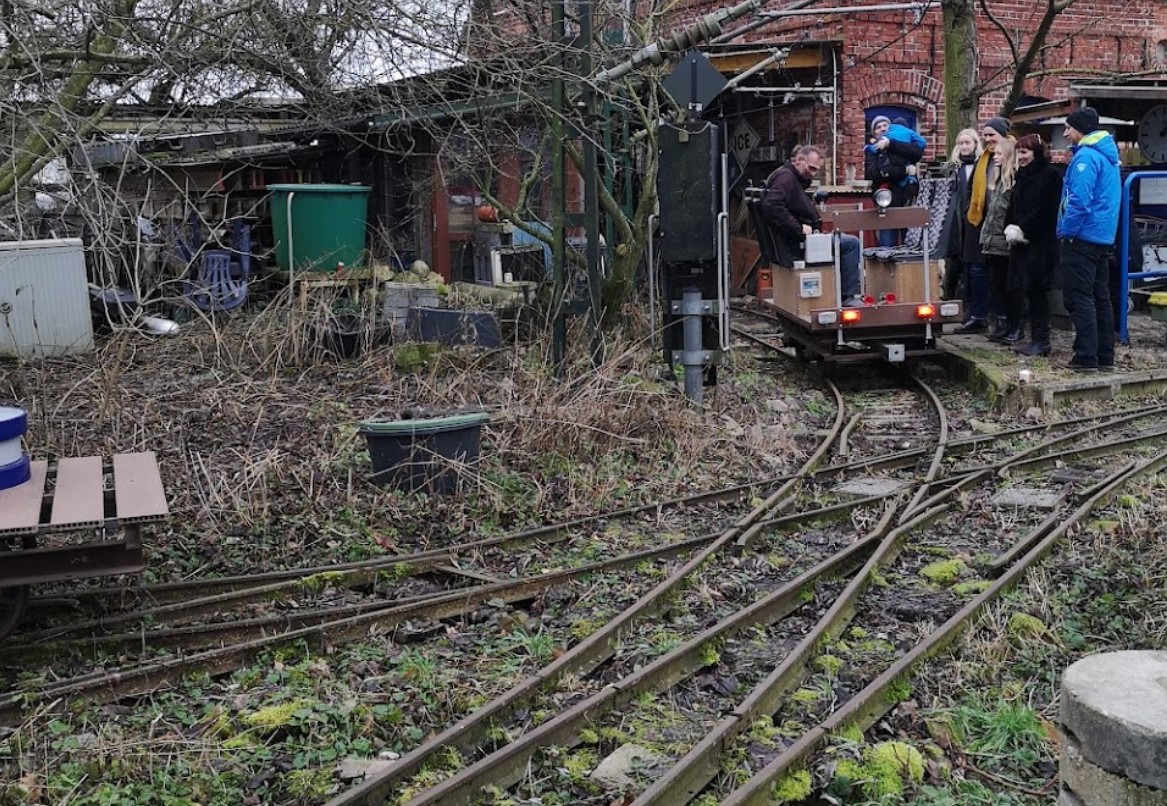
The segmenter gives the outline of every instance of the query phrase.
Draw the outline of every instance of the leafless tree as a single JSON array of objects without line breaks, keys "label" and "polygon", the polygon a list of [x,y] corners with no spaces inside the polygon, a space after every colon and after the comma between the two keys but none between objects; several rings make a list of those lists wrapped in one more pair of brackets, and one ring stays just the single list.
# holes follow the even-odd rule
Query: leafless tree
[{"label": "leafless tree", "polygon": [[[109,135],[131,150],[141,139],[207,127],[246,127],[279,106],[289,119],[330,127],[367,112],[380,100],[378,86],[461,58],[466,7],[458,0],[430,3],[419,0],[177,0],[0,0],[0,195],[5,214],[0,238],[47,235],[31,201],[35,191],[57,190],[91,238],[91,257],[114,266],[137,260],[140,249],[132,210],[119,210],[125,199],[123,178],[102,183],[84,162],[60,169],[85,143]],[[138,159],[133,171],[147,173],[151,161]],[[158,172],[142,182],[165,183],[165,176]]]},{"label": "leafless tree", "polygon": [[[470,179],[482,201],[499,209],[502,218],[546,241],[553,211],[554,141],[561,130],[572,192],[566,201],[568,214],[583,213],[584,145],[591,139],[600,154],[597,199],[602,218],[609,224],[615,242],[607,244],[609,274],[604,283],[604,309],[615,313],[634,293],[637,269],[645,254],[648,218],[656,205],[656,127],[664,113],[659,84],[669,64],[647,65],[621,81],[594,83],[590,79],[603,67],[622,60],[658,35],[663,12],[630,13],[631,4],[608,0],[592,4],[594,34],[589,43],[580,38],[576,3],[568,3],[567,37],[557,39],[552,30],[551,3],[544,0],[480,0],[468,22],[466,39],[479,70],[472,73],[474,90],[448,117],[437,118],[429,124],[430,134],[439,144],[444,176]],[[563,81],[566,100],[560,109],[554,104],[551,89],[555,79]],[[568,223],[578,233],[578,220]]]},{"label": "leafless tree", "polygon": [[[1027,82],[1047,76],[1103,75],[1113,79],[1141,74],[1121,71],[1107,71],[1071,64],[1067,56],[1062,64],[1057,57],[1058,52],[1067,52],[1070,40],[1101,20],[1099,16],[1089,15],[1073,26],[1059,25],[1059,18],[1077,4],[1079,0],[1042,0],[1026,10],[1027,16],[1022,25],[1005,17],[1006,13],[1016,13],[1018,7],[987,0],[942,0],[945,37],[945,63],[946,119],[949,147],[961,128],[977,126],[981,97],[1004,89],[1005,96],[997,110],[997,114],[1010,115],[1016,109],[1026,90]],[[995,68],[987,69],[982,66],[985,44],[978,35],[977,16],[982,14],[999,36],[1008,55]],[[1159,73],[1157,69],[1145,73]]]}]

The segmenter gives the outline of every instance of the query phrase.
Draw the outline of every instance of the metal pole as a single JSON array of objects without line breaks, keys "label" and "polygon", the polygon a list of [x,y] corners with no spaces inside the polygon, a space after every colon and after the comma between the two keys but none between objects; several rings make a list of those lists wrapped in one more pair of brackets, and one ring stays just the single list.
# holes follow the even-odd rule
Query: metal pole
[{"label": "metal pole", "polygon": [[551,205],[552,263],[554,288],[552,306],[553,315],[552,360],[556,375],[562,377],[566,350],[565,265],[566,173],[564,139],[565,132],[566,96],[563,75],[567,67],[567,57],[564,49],[566,36],[564,0],[552,0],[551,7],[552,36],[560,50],[556,60],[559,66],[551,80],[552,119],[551,166],[552,201]]},{"label": "metal pole", "polygon": [[684,391],[687,398],[698,404],[703,402],[705,355],[702,338],[702,320],[705,309],[700,288],[689,287],[683,291],[681,305],[683,342],[682,363],[684,370]]},{"label": "metal pole", "polygon": [[1131,190],[1138,176],[1137,172],[1129,175],[1123,185],[1119,221],[1119,253],[1118,257],[1120,278],[1117,305],[1120,342],[1125,343],[1129,342],[1127,310],[1129,293],[1129,279],[1128,264],[1130,247],[1129,238],[1129,231]]},{"label": "metal pole", "polygon": [[[710,44],[723,44],[731,41],[747,33],[772,22],[772,18],[766,18],[758,19],[734,30],[719,35],[710,40]],[[790,6],[791,9],[799,9],[813,5],[818,0],[799,0]]]},{"label": "metal pole", "polygon": [[649,301],[649,318],[650,348],[654,353],[657,347],[656,340],[657,327],[656,312],[656,295],[655,280],[656,272],[655,249],[654,245],[657,216],[654,212],[648,216],[647,225],[647,274]]},{"label": "metal pole", "polygon": [[[584,210],[586,241],[586,254],[590,303],[589,319],[592,329],[591,357],[594,366],[599,366],[603,359],[603,347],[601,327],[603,277],[600,271],[600,233],[598,200],[599,190],[599,167],[595,125],[587,125],[582,137],[585,165]],[[579,0],[577,4],[580,29],[579,40],[582,44],[579,72],[582,77],[592,73],[593,0]],[[585,124],[594,124],[600,117],[596,94],[591,83],[582,81],[584,88],[584,108],[586,115]]]},{"label": "metal pole", "polygon": [[809,8],[795,8],[770,12],[759,12],[759,16],[771,19],[777,19],[794,16],[804,16],[880,12],[886,11],[909,10],[922,13],[928,10],[933,4],[928,2],[918,3],[895,3],[871,5],[859,5],[848,7]]}]

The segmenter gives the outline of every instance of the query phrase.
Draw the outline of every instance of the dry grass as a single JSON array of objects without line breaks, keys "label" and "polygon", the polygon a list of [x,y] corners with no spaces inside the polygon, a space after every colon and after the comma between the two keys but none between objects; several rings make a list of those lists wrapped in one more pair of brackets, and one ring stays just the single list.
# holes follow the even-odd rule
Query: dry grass
[{"label": "dry grass", "polygon": [[[748,390],[727,379],[700,411],[686,404],[642,339],[612,338],[599,368],[580,354],[558,380],[549,367],[547,333],[492,351],[472,349],[423,350],[414,345],[374,349],[360,359],[341,361],[319,354],[311,338],[312,325],[327,320],[330,302],[303,309],[285,293],[258,313],[191,320],[177,337],[153,340],[129,331],[104,339],[90,356],[0,365],[0,395],[30,411],[29,449],[37,458],[152,450],[159,456],[174,515],[152,551],[150,574],[162,578],[208,573],[245,573],[257,559],[269,567],[360,558],[390,545],[407,548],[452,540],[470,530],[506,529],[731,484],[798,458],[787,427],[761,403],[779,392],[781,379],[756,381]],[[429,498],[381,489],[368,483],[368,461],[356,427],[362,419],[394,416],[415,405],[434,412],[479,407],[491,412],[479,465],[463,469],[463,495]],[[571,345],[587,345],[583,334],[572,333]]]}]

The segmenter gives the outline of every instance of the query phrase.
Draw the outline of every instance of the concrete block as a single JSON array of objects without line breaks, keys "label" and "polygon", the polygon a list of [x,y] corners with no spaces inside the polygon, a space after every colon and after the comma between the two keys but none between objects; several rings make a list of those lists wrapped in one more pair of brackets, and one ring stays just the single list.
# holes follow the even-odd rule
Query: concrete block
[{"label": "concrete block", "polygon": [[1059,505],[1065,497],[1065,492],[1023,487],[1012,487],[1001,491],[991,499],[993,504],[997,506],[1008,506],[1043,509],[1052,509]]},{"label": "concrete block", "polygon": [[619,791],[638,788],[633,777],[637,771],[651,768],[663,762],[662,757],[644,747],[630,743],[621,746],[600,762],[590,777],[608,790]]},{"label": "concrete block", "polygon": [[906,484],[899,480],[891,478],[855,478],[835,487],[835,492],[864,496],[890,495],[904,488]]},{"label": "concrete block", "polygon": [[1070,737],[1063,742],[1059,770],[1061,789],[1059,796],[1059,806],[1167,806],[1167,790],[1157,789],[1141,786],[1127,778],[1107,771],[1085,759],[1082,755],[1080,745]]},{"label": "concrete block", "polygon": [[[1089,656],[1071,665],[1062,677],[1060,720],[1085,760],[1114,775],[1125,777],[1142,786],[1167,791],[1167,651],[1119,651]],[[1167,800],[1154,802],[1167,805]]]}]

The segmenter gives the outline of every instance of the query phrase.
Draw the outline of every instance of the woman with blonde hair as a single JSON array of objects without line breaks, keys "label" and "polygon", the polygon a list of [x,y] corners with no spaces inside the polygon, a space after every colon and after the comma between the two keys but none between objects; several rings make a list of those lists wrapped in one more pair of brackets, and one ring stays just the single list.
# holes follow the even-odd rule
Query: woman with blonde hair
[{"label": "woman with blonde hair", "polygon": [[953,183],[943,232],[940,239],[939,257],[944,258],[943,299],[956,299],[962,274],[966,275],[968,290],[966,302],[966,320],[986,322],[988,314],[987,285],[983,275],[983,258],[979,243],[979,228],[968,222],[967,214],[971,197],[973,170],[983,150],[983,144],[976,129],[968,128],[958,132],[948,165]]},{"label": "woman with blonde hair", "polygon": [[1018,293],[1009,293],[1008,282],[1011,245],[1005,234],[1008,213],[1018,167],[1016,144],[1012,139],[1002,138],[994,147],[993,160],[996,170],[992,182],[987,186],[984,217],[981,224],[980,243],[989,279],[991,295],[1002,308],[998,313],[1004,315],[1004,321],[998,321],[998,329],[989,335],[990,340],[1012,345],[1018,343],[1023,337],[1024,297]]}]

